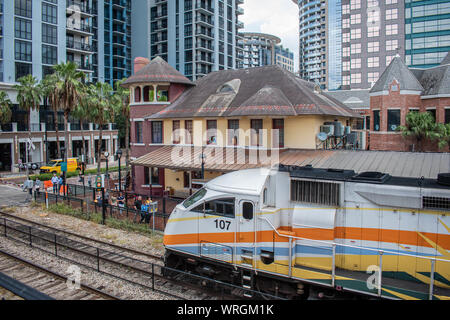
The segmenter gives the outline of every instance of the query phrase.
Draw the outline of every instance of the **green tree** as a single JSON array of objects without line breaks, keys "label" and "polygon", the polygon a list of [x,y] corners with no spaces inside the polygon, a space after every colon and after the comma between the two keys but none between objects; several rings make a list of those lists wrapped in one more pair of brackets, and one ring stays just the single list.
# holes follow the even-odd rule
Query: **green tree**
[{"label": "green tree", "polygon": [[60,145],[59,140],[58,112],[60,109],[60,97],[58,89],[58,80],[55,73],[48,75],[41,81],[41,86],[43,97],[47,99],[47,101],[51,108],[53,112],[54,118],[53,120],[55,129],[57,150],[58,158],[62,158]]},{"label": "green tree", "polygon": [[114,121],[114,112],[113,108],[115,100],[112,87],[109,83],[104,83],[98,82],[95,84],[91,84],[89,89],[91,93],[88,102],[92,121],[94,121],[99,127],[99,140],[97,148],[97,170],[100,175],[101,161],[101,149],[103,133],[103,126],[113,121]]},{"label": "green tree", "polygon": [[[31,140],[31,135],[32,129],[30,115],[31,111],[38,111],[40,106],[42,96],[42,92],[38,82],[36,78],[31,75],[26,75],[26,76],[19,78],[18,81],[19,84],[15,85],[14,88],[17,92],[17,101],[21,109],[27,111],[28,115],[29,136],[29,140]],[[28,151],[26,151],[26,162],[29,163],[28,155]],[[27,176],[29,180],[28,165],[27,167]]]},{"label": "green tree", "polygon": [[406,126],[399,126],[398,129],[402,133],[403,137],[410,137],[414,138],[417,142],[419,151],[424,151],[424,142],[439,139],[440,135],[438,131],[438,127],[434,118],[432,114],[428,112],[421,112],[421,113],[412,111],[408,113],[406,117]]},{"label": "green tree", "polygon": [[0,91],[0,124],[4,124],[10,122],[12,113],[11,109],[12,107],[12,103],[7,93],[3,91]]},{"label": "green tree", "polygon": [[450,146],[450,123],[445,124],[441,123],[440,122],[437,126],[437,129],[439,133],[439,138],[438,145],[441,150],[447,146]]},{"label": "green tree", "polygon": [[65,161],[66,159],[72,156],[72,149],[69,143],[68,134],[69,136],[68,127],[69,116],[79,102],[81,95],[82,88],[81,90],[82,79],[83,81],[86,75],[82,72],[77,70],[78,66],[73,62],[69,62],[65,63],[62,63],[53,67],[55,71],[55,75],[57,79],[57,88],[59,95],[60,106],[64,112],[65,139],[66,143]]}]

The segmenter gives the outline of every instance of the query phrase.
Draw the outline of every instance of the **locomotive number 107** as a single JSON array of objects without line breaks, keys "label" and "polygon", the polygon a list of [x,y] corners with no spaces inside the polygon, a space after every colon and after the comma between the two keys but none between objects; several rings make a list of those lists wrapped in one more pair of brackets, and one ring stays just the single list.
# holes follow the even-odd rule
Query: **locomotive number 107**
[{"label": "locomotive number 107", "polygon": [[231,221],[228,221],[216,219],[215,221],[214,219],[216,229],[226,230],[228,231],[230,227],[231,223]]}]

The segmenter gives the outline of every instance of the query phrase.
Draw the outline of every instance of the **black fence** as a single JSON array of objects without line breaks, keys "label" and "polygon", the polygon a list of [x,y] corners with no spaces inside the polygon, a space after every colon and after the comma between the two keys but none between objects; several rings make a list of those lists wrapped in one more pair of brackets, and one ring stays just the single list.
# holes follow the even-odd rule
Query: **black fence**
[{"label": "black fence", "polygon": [[39,192],[35,191],[34,194],[34,198],[35,202],[45,204],[50,204],[48,205],[61,203],[66,204],[72,207],[72,208],[79,209],[84,213],[85,211],[84,201],[85,200],[74,197],[61,195],[57,193],[56,194],[47,192]]},{"label": "black fence", "polygon": [[[34,192],[34,198],[35,202],[48,205],[59,204],[65,204],[75,209],[80,209],[83,216],[86,220],[91,220],[91,213],[96,213],[105,214],[104,219],[110,218],[132,222],[138,224],[144,224],[154,231],[164,231],[167,222],[171,213],[167,213],[160,209],[166,206],[165,202],[169,202],[170,208],[180,202],[179,201],[163,198],[158,201],[153,198],[153,202],[156,206],[154,212],[144,212],[133,207],[135,197],[129,198],[128,205],[121,207],[107,202],[103,203],[96,200],[97,191],[93,188],[83,188],[83,186],[70,185],[67,189],[73,191],[68,193],[72,195],[67,196],[45,192]],[[118,192],[114,191],[110,191],[110,195]],[[71,196],[77,193],[80,197]],[[83,197],[84,193],[88,196]]]}]

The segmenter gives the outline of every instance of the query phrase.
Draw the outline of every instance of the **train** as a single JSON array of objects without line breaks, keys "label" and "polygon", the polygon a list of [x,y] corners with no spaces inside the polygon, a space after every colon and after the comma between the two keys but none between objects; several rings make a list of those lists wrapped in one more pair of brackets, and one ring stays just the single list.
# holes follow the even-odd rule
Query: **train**
[{"label": "train", "polygon": [[271,168],[258,168],[227,173],[208,182],[202,188],[174,208],[166,225],[163,242],[166,250],[164,259],[166,268],[182,270],[232,284],[241,289],[243,297],[252,298],[257,292],[287,299],[308,299],[316,297],[334,297],[347,294],[360,298],[417,300],[450,300],[450,174],[442,173],[435,179],[395,177],[381,172],[358,172],[348,170],[278,165]]}]

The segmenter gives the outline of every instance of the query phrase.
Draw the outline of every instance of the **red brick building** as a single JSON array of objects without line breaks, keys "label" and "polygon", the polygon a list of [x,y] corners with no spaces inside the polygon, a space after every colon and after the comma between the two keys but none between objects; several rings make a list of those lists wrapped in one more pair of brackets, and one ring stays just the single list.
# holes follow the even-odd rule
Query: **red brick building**
[{"label": "red brick building", "polygon": [[[123,86],[135,88],[131,91],[130,100],[130,118],[132,122],[131,128],[131,158],[136,159],[153,151],[161,147],[164,140],[164,133],[162,122],[155,121],[153,122],[147,121],[145,118],[157,113],[166,108],[174,101],[188,88],[195,84],[185,77],[161,58],[157,57],[151,61],[145,58],[136,58],[134,64],[134,75],[130,77],[124,82]],[[165,179],[164,169],[132,166],[133,184],[133,189],[143,193],[150,192],[149,188],[152,186],[151,194],[158,196],[162,196]],[[135,186],[147,186],[137,188]]]},{"label": "red brick building", "polygon": [[[410,69],[405,65],[400,56],[396,56],[370,91],[370,129],[368,150],[417,151],[417,141],[412,138],[404,138],[401,133],[397,131],[398,126],[406,124],[406,116],[410,111],[431,112],[438,123],[450,123],[450,53],[439,66],[427,69]],[[449,152],[448,148],[439,149],[436,141],[427,141],[424,145],[424,151]]]}]

